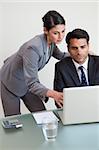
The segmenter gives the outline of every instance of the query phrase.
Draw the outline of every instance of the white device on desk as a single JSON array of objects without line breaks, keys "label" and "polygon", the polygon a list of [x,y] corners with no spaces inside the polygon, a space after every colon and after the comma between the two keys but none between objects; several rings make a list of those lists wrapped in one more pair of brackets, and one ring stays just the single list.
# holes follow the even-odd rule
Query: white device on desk
[{"label": "white device on desk", "polygon": [[2,120],[2,126],[7,129],[14,128],[19,128],[23,126],[23,124],[17,119],[6,119],[6,118]]},{"label": "white device on desk", "polygon": [[58,112],[63,124],[65,125],[69,124],[73,124],[86,123],[99,122],[99,86],[88,86],[84,87],[78,87],[68,88],[64,88],[63,93],[63,110]]}]

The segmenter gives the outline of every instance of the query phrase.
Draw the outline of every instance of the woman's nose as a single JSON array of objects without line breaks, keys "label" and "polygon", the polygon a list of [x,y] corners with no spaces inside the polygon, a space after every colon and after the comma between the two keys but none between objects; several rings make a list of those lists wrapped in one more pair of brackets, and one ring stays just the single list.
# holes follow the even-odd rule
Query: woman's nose
[{"label": "woman's nose", "polygon": [[61,41],[64,37],[64,34],[59,34],[59,38]]}]

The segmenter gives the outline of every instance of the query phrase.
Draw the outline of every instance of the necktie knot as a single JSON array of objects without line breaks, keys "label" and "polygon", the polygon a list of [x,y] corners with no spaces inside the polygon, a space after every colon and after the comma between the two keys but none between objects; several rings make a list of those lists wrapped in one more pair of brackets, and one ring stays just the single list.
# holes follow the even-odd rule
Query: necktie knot
[{"label": "necktie knot", "polygon": [[87,86],[87,82],[85,74],[83,68],[83,66],[80,66],[79,68],[81,72],[81,86]]},{"label": "necktie knot", "polygon": [[83,69],[83,66],[79,66],[78,68],[82,73]]}]

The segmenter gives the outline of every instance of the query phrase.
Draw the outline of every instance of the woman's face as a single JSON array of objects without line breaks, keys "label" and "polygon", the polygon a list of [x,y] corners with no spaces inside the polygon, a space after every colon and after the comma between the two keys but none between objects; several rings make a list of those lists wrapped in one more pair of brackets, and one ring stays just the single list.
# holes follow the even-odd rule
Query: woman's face
[{"label": "woman's face", "polygon": [[53,43],[58,44],[62,41],[65,35],[65,25],[64,24],[61,24],[57,25],[49,30],[50,31],[45,30],[45,34],[47,35],[47,39],[48,43],[49,44]]}]

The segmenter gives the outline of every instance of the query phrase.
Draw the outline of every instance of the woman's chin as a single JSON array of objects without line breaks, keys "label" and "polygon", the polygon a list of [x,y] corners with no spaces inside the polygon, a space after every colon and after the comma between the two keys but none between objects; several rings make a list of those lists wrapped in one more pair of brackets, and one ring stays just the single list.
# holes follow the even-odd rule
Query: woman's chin
[{"label": "woman's chin", "polygon": [[56,44],[59,44],[63,41],[57,41]]}]

